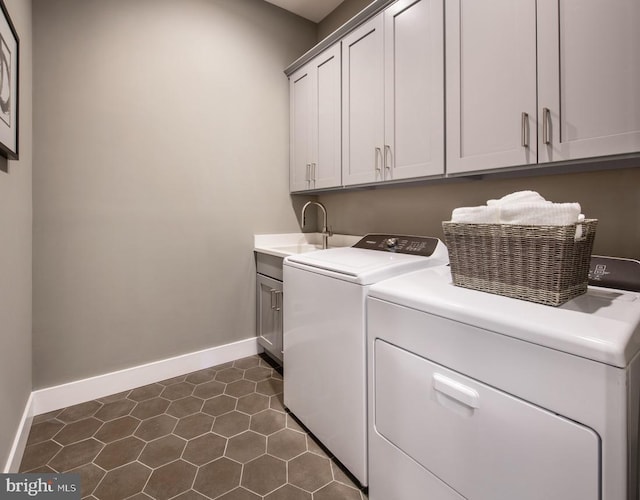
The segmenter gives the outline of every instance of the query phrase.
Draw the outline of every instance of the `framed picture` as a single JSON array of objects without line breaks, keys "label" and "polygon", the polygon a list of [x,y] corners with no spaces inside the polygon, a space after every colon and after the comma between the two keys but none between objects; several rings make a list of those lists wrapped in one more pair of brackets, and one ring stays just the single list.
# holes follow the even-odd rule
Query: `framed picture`
[{"label": "framed picture", "polygon": [[18,160],[18,121],[19,41],[16,31],[3,0],[0,0],[0,107],[0,155],[10,159]]}]

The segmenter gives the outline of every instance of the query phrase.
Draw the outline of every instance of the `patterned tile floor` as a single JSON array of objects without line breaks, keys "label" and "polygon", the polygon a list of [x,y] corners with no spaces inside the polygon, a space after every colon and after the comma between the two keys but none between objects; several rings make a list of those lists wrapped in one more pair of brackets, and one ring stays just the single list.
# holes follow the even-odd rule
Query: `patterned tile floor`
[{"label": "patterned tile floor", "polygon": [[283,409],[283,377],[261,356],[252,356],[224,364],[35,417],[21,466],[21,472],[78,472],[81,477],[82,497],[93,500],[158,499],[203,500],[362,500],[367,498],[322,447]]}]

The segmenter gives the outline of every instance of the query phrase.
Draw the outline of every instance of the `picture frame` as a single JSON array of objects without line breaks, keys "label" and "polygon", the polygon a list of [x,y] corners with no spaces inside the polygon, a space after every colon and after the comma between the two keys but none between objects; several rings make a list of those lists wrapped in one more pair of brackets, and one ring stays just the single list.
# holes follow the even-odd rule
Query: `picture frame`
[{"label": "picture frame", "polygon": [[19,111],[19,39],[16,31],[5,4],[4,0],[0,0],[0,156],[17,161],[19,145],[18,137]]}]

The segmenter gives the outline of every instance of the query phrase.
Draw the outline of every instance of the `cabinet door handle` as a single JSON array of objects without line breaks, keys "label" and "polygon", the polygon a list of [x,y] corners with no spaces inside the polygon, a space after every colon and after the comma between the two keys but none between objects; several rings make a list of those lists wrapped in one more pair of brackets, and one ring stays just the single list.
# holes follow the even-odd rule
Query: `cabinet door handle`
[{"label": "cabinet door handle", "polygon": [[543,124],[543,143],[548,146],[551,142],[550,137],[550,112],[549,108],[544,107],[543,110],[543,118],[542,116]]},{"label": "cabinet door handle", "polygon": [[276,289],[270,289],[270,293],[271,309],[273,310],[277,310],[277,302]]},{"label": "cabinet door handle", "polygon": [[310,181],[310,174],[311,164],[307,163],[309,164],[306,164],[306,170],[305,179],[308,184]]},{"label": "cabinet door handle", "polygon": [[521,144],[523,148],[529,148],[529,116],[527,112],[522,112],[521,121]]},{"label": "cabinet door handle", "polygon": [[316,178],[316,163],[311,163],[311,179],[314,183],[315,186]]},{"label": "cabinet door handle", "polygon": [[276,304],[275,311],[278,312],[282,310],[282,302],[283,292],[280,290],[275,290],[276,302]]},{"label": "cabinet door handle", "polygon": [[463,384],[438,373],[433,374],[433,386],[436,391],[440,392],[457,401],[471,408],[478,408],[480,396],[477,391]]},{"label": "cabinet door handle", "polygon": [[390,162],[387,162],[388,155],[387,153],[391,154],[391,149],[390,145],[385,145],[384,148],[384,166],[385,170],[391,170],[391,166]]},{"label": "cabinet door handle", "polygon": [[379,165],[378,159],[382,156],[381,148],[377,147],[375,149],[375,171],[381,174],[381,168]]}]

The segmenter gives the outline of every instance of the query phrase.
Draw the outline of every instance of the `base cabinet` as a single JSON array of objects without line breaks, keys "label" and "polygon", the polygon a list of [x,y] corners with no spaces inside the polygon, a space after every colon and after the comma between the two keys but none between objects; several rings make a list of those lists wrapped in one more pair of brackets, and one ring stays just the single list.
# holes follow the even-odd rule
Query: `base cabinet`
[{"label": "base cabinet", "polygon": [[[256,333],[259,343],[270,357],[281,363],[283,362],[283,324],[282,320],[283,304],[282,260],[271,256],[264,256],[258,255],[258,272],[256,276]],[[268,262],[269,266],[263,264],[266,257],[280,262]],[[277,274],[279,264],[279,276],[270,276],[259,271],[267,272],[272,275]]]}]

